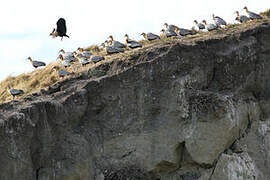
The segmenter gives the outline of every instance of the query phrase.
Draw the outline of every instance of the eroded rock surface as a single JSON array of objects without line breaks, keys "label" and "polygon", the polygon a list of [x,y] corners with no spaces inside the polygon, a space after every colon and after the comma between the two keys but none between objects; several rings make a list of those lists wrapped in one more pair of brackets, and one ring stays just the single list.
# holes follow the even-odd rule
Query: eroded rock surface
[{"label": "eroded rock surface", "polygon": [[217,180],[226,179],[230,180],[247,179],[270,180],[270,90],[270,23],[265,23],[256,27],[232,34],[228,34],[221,38],[204,40],[187,44],[180,41],[156,47],[141,55],[137,59],[138,63],[116,74],[109,75],[96,79],[75,79],[61,83],[42,92],[31,100],[21,100],[0,105],[0,180],[16,179],[43,180],[108,180],[115,179],[124,180],[128,179],[133,180],[145,179],[154,180]]}]

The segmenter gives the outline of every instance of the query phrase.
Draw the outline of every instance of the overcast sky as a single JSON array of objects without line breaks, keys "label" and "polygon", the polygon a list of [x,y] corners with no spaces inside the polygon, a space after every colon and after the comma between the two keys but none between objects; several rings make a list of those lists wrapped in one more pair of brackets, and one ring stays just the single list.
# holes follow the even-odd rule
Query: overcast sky
[{"label": "overcast sky", "polygon": [[[0,13],[1,20],[0,37],[0,80],[2,80],[8,75],[16,75],[33,70],[33,66],[25,59],[30,56],[35,60],[41,60],[47,63],[56,60],[58,51],[62,48],[68,51],[74,50],[78,47],[86,47],[92,44],[99,44],[105,40],[109,35],[113,35],[117,40],[124,40],[124,34],[128,33],[130,37],[139,40],[141,32],[153,32],[159,34],[165,22],[187,28],[193,27],[193,20],[196,19],[200,21],[204,19],[211,20],[212,13],[224,18],[227,22],[232,23],[235,16],[233,13],[237,10],[241,10],[244,6],[248,7],[250,11],[259,12],[270,8],[270,0],[225,0],[221,1],[211,0],[196,0],[192,1],[170,0],[171,1],[141,0],[132,1],[124,0],[116,0],[112,1],[106,0],[96,0],[98,1],[82,0],[71,1],[63,0],[49,0],[43,1],[27,0],[21,1],[5,1],[1,2]],[[67,23],[67,33],[71,39],[65,38],[62,42],[59,38],[53,39],[48,35],[56,25],[56,21],[61,17],[65,18]]]}]

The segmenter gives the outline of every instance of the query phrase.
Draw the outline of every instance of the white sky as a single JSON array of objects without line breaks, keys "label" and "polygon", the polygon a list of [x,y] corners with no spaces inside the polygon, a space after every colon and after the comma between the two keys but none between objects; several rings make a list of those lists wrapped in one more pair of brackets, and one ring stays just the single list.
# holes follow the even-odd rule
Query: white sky
[{"label": "white sky", "polygon": [[[67,51],[71,51],[81,47],[86,47],[92,44],[100,44],[111,35],[122,42],[124,34],[128,33],[131,38],[139,40],[141,32],[153,32],[159,34],[165,22],[187,28],[193,27],[193,20],[196,19],[200,21],[204,19],[210,20],[212,13],[225,19],[227,22],[232,23],[235,16],[233,13],[237,10],[241,11],[244,6],[248,7],[250,11],[256,12],[260,12],[270,8],[270,0],[225,0],[221,1],[213,0],[195,0],[191,1],[171,0],[170,1],[142,0],[131,1],[127,0],[92,0],[78,0],[74,1],[60,0],[48,0],[44,1],[30,0],[18,1],[5,1],[1,2],[0,11],[1,22],[0,35],[0,80],[2,80],[8,75],[15,75],[33,70],[31,63],[25,59],[30,56],[35,60],[41,60],[48,63],[56,59],[58,51],[62,48]],[[70,35],[70,39],[66,38],[61,42],[60,38],[53,39],[48,35],[56,25],[56,21],[61,17],[65,18],[67,23],[67,34]]]}]

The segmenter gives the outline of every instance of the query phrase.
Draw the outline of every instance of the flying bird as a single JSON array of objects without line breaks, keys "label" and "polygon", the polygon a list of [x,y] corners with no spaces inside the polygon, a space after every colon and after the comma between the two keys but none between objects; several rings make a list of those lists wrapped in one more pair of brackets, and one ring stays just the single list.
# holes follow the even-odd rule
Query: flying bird
[{"label": "flying bird", "polygon": [[261,19],[263,18],[259,15],[253,12],[249,11],[247,7],[246,6],[242,9],[245,9],[247,14],[251,20],[257,19]]},{"label": "flying bird", "polygon": [[157,35],[152,33],[147,33],[147,34],[143,32],[143,33],[140,34],[146,39],[146,40],[151,41],[158,39],[159,39],[161,38]]},{"label": "flying bird", "polygon": [[43,66],[46,66],[46,63],[39,61],[35,61],[31,59],[33,58],[29,57],[26,59],[29,60],[35,69],[36,68]]},{"label": "flying bird", "polygon": [[68,37],[69,39],[69,36],[65,33],[67,33],[66,22],[64,18],[60,18],[57,22],[56,24],[57,26],[56,30],[55,27],[52,32],[51,31],[50,36],[55,37],[59,37],[57,36],[61,37],[61,40],[63,40],[63,37]]}]

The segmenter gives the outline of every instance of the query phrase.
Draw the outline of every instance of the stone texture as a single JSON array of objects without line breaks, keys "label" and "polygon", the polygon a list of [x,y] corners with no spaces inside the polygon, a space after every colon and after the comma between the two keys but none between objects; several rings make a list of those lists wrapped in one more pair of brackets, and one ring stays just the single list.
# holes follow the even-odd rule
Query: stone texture
[{"label": "stone texture", "polygon": [[[0,105],[0,180],[16,179],[43,180],[68,180],[89,179],[93,180],[128,179],[192,180],[227,179],[252,179],[266,180],[270,179],[269,169],[270,163],[270,126],[269,111],[270,95],[269,91],[270,47],[270,26],[268,22],[262,25],[231,34],[225,34],[220,38],[213,37],[209,39],[192,42],[183,42],[179,41],[169,44],[159,45],[147,50],[136,58],[138,64],[124,68],[121,72],[94,79],[80,78],[62,82],[37,94],[33,100],[20,100]],[[115,67],[102,67],[108,69]]]}]

